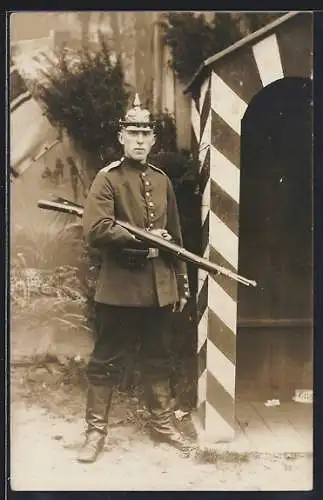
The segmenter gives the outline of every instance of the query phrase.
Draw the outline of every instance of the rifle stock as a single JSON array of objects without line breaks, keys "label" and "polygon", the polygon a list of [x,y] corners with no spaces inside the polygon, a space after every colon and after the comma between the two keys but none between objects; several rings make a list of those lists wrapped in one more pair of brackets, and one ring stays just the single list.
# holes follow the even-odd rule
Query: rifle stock
[{"label": "rifle stock", "polygon": [[[181,260],[188,262],[212,274],[221,274],[241,283],[247,286],[257,286],[256,282],[237,274],[230,270],[224,267],[211,262],[204,258],[200,257],[180,246],[155,235],[148,231],[137,227],[129,223],[116,219],[115,223],[126,229],[133,234],[139,239],[152,244],[156,247],[169,253]],[[84,210],[82,206],[79,205],[60,198],[61,201],[39,200],[38,203],[38,207],[49,210],[58,211],[64,213],[75,215],[81,218]]]}]

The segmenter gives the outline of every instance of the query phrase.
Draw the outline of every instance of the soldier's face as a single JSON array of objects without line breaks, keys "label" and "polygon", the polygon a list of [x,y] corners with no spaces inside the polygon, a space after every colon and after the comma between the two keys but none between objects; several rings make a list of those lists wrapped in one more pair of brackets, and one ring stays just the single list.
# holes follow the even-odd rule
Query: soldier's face
[{"label": "soldier's face", "polygon": [[124,153],[126,157],[133,159],[138,161],[145,162],[150,151],[155,142],[155,136],[152,129],[149,128],[127,127],[120,131],[119,136],[119,142],[123,145],[124,149]]}]

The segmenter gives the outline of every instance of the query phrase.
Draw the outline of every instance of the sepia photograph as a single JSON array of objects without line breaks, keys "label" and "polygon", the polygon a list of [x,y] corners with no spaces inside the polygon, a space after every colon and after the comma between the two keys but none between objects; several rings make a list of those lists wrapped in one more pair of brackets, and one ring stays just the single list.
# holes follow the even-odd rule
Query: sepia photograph
[{"label": "sepia photograph", "polygon": [[10,400],[9,457],[11,491],[308,491],[313,490],[313,225],[313,62],[314,50],[312,11],[70,11],[14,11],[9,14],[8,81],[10,245],[9,294]]}]

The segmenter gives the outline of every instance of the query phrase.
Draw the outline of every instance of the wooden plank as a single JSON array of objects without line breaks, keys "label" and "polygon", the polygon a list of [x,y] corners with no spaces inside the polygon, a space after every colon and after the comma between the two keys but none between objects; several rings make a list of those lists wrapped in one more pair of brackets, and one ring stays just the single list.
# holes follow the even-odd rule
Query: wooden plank
[{"label": "wooden plank", "polygon": [[236,415],[235,422],[235,436],[232,447],[234,451],[248,451],[250,447],[250,443],[244,427],[243,422],[239,419],[238,419]]},{"label": "wooden plank", "polygon": [[310,404],[304,404],[292,402],[282,403],[282,409],[285,413],[289,421],[293,427],[300,436],[309,447],[313,448],[313,406]]},{"label": "wooden plank", "polygon": [[261,403],[251,403],[244,401],[236,401],[236,410],[235,436],[233,442],[223,443],[216,443],[216,450],[219,452],[233,452],[242,453],[246,452],[281,453],[312,452],[311,408],[303,408],[309,405],[302,405],[300,409],[297,404],[284,403],[278,407],[266,407]]},{"label": "wooden plank", "polygon": [[246,436],[249,442],[249,451],[268,452],[277,450],[276,440],[273,434],[269,429],[265,422],[261,419],[250,403],[240,401],[236,405],[236,417],[239,422],[239,424],[243,429]]},{"label": "wooden plank", "polygon": [[286,411],[283,410],[281,406],[275,407],[267,407],[262,403],[252,403],[253,407],[260,417],[268,427],[272,433],[276,442],[277,449],[283,452],[302,452],[311,451],[311,443],[303,439],[288,419]]}]

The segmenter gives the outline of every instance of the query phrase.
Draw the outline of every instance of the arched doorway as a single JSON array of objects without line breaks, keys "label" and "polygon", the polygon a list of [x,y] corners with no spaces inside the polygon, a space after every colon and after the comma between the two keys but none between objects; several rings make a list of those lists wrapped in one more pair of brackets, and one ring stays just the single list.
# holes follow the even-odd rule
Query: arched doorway
[{"label": "arched doorway", "polygon": [[290,397],[293,390],[311,383],[311,366],[312,332],[311,328],[312,310],[312,280],[313,260],[312,230],[313,226],[312,195],[312,80],[301,78],[286,78],[277,81],[265,88],[253,98],[243,118],[241,132],[240,230],[239,268],[241,274],[252,277],[259,283],[257,289],[239,287],[238,310],[237,367],[237,392],[240,389],[258,393],[263,397]]}]

